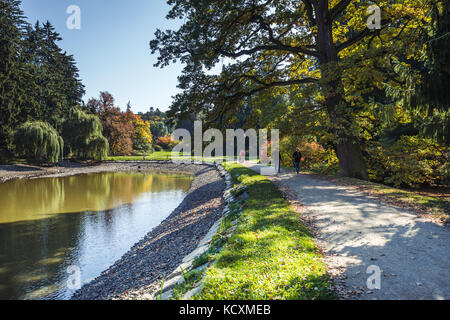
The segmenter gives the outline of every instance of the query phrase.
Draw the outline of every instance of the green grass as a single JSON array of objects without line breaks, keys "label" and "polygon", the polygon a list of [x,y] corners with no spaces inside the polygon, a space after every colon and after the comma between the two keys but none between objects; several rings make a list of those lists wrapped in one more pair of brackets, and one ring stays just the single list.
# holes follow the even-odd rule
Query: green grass
[{"label": "green grass", "polygon": [[[193,156],[189,157],[185,157],[179,152],[179,156],[172,158],[172,151],[157,151],[146,155],[145,160],[184,160],[197,161],[212,162],[220,160],[225,161],[227,157],[195,157]],[[143,155],[138,155],[136,156],[113,156],[107,157],[106,161],[141,161],[145,159]],[[238,159],[235,156],[234,159]]]},{"label": "green grass", "polygon": [[[309,231],[302,223],[298,214],[288,204],[274,184],[264,177],[238,164],[228,162],[225,167],[231,174],[235,183],[242,183],[248,187],[247,192],[250,198],[237,206],[242,206],[242,212],[238,219],[237,228],[230,238],[220,241],[222,232],[230,226],[230,221],[225,221],[214,242],[222,242],[223,249],[214,255],[215,262],[206,272],[202,290],[194,299],[244,300],[293,299],[332,299],[337,297],[330,289],[330,282],[323,259]],[[213,253],[209,252],[198,263],[210,260]]]},{"label": "green grass", "polygon": [[[168,160],[170,159],[172,154],[171,151],[157,151],[152,153],[145,156],[146,161],[147,160]],[[140,161],[144,159],[144,155],[140,155],[138,156],[113,156],[107,157],[106,161]]]}]

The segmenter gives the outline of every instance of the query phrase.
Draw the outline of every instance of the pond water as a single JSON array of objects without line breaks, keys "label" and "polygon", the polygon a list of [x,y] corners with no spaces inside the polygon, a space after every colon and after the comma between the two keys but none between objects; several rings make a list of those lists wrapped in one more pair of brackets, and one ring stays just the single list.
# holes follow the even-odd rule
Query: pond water
[{"label": "pond water", "polygon": [[0,299],[69,299],[76,289],[78,273],[82,284],[89,282],[110,266],[171,213],[182,201],[190,187],[193,177],[180,175],[120,172],[90,174],[59,178],[47,178],[28,180],[18,180],[0,183]]}]

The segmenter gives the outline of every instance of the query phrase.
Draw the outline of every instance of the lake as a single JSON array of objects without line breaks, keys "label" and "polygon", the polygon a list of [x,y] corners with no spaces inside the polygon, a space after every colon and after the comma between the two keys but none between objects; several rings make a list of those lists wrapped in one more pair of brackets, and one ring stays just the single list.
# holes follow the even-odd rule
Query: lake
[{"label": "lake", "polygon": [[0,299],[69,299],[75,291],[78,275],[82,283],[86,283],[98,276],[169,215],[182,201],[190,187],[193,177],[181,175],[126,172],[108,172],[57,178],[46,178],[8,181],[0,184]]}]

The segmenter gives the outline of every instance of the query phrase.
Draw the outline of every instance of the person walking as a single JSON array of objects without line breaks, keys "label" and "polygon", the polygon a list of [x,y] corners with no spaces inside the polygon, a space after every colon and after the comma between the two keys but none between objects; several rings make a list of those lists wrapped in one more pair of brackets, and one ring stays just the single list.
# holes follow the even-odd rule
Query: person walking
[{"label": "person walking", "polygon": [[295,152],[293,154],[293,158],[295,169],[298,175],[299,173],[299,167],[302,156],[298,147]]}]

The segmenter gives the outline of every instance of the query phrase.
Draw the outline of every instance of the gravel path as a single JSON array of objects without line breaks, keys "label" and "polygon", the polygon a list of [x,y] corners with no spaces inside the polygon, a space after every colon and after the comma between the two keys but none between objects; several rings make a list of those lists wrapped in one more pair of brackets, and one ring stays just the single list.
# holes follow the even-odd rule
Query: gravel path
[{"label": "gravel path", "polygon": [[[305,175],[288,172],[283,173],[269,178],[282,189],[286,190],[294,200],[299,200],[306,208],[306,217],[312,220],[318,242],[325,252],[327,265],[331,275],[335,276],[343,299],[418,299],[450,299],[450,278],[448,274],[450,267],[450,230],[444,227],[422,218],[413,213],[383,204],[375,199],[341,186]],[[381,271],[380,289],[367,288],[367,279],[373,275],[373,271],[366,273],[369,266],[379,267]],[[259,172],[261,166],[251,163],[246,163],[247,167]]]}]

